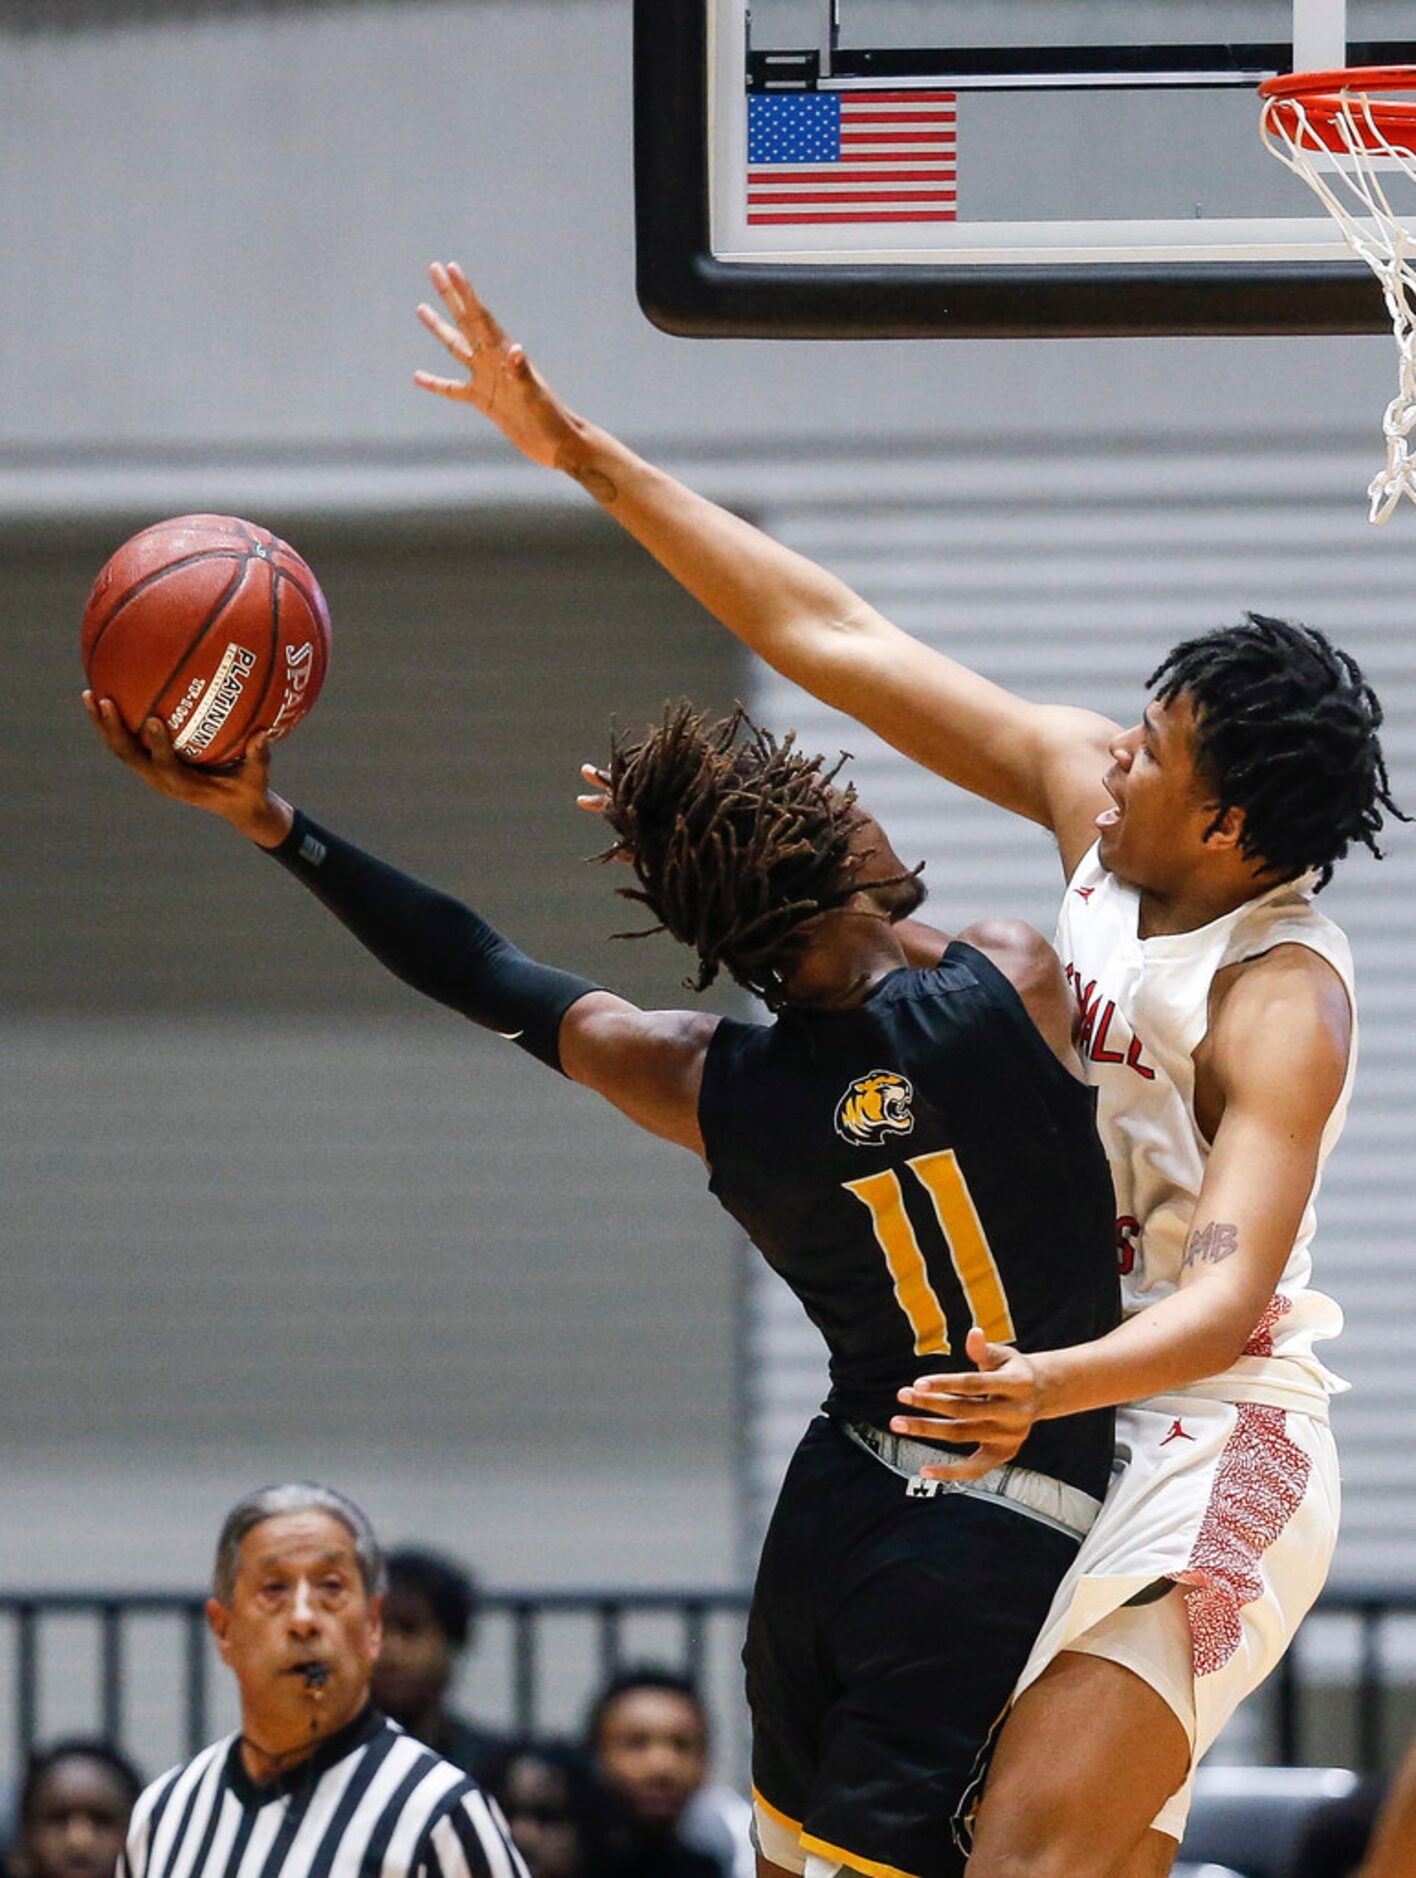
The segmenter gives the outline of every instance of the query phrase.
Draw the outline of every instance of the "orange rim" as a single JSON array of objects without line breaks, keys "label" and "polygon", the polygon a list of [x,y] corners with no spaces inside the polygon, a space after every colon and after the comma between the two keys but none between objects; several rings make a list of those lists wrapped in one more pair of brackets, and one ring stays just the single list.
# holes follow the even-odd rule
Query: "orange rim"
[{"label": "orange rim", "polygon": [[1258,88],[1261,96],[1268,99],[1301,98],[1309,102],[1311,94],[1339,94],[1345,91],[1381,92],[1391,90],[1416,90],[1416,65],[1342,68],[1325,71],[1282,74],[1263,81]]},{"label": "orange rim", "polygon": [[1356,132],[1364,148],[1379,153],[1383,147],[1378,137],[1389,143],[1407,145],[1416,134],[1416,102],[1384,96],[1387,91],[1416,91],[1416,65],[1355,68],[1281,75],[1263,82],[1258,89],[1266,102],[1265,112],[1295,144],[1347,155],[1350,144],[1335,127],[1340,117]]}]

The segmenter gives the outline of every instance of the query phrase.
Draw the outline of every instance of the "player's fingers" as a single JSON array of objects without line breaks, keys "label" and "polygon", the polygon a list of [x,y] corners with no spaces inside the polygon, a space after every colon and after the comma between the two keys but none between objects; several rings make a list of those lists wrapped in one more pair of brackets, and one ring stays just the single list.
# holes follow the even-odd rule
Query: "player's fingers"
[{"label": "player's fingers", "polygon": [[103,703],[92,690],[85,689],[80,696],[87,715],[105,742],[109,742],[108,724],[103,708]]},{"label": "player's fingers", "polygon": [[417,306],[417,316],[426,329],[441,342],[452,355],[471,369],[475,359],[476,349],[473,343],[454,325],[442,317],[425,301]]},{"label": "player's fingers", "polygon": [[890,1426],[896,1432],[904,1432],[903,1424],[907,1420],[911,1422],[911,1432],[919,1425],[927,1426],[929,1421],[938,1419],[950,1425],[971,1428],[989,1421],[1015,1422],[1021,1412],[1018,1406],[999,1399],[949,1405],[942,1403],[908,1405],[907,1410],[892,1417]]},{"label": "player's fingers", "polygon": [[416,371],[413,375],[413,381],[418,387],[455,401],[469,401],[472,394],[472,384],[470,379],[451,380],[425,371]]},{"label": "player's fingers", "polygon": [[980,1329],[976,1325],[968,1334],[966,1341],[966,1353],[980,1371],[997,1370],[1009,1362],[1017,1353],[1010,1345],[990,1343]]},{"label": "player's fingers", "polygon": [[110,750],[130,766],[140,766],[145,760],[141,747],[125,728],[112,699],[96,700],[96,721],[101,735]]},{"label": "player's fingers", "polygon": [[965,1372],[954,1375],[931,1375],[917,1378],[914,1384],[897,1391],[897,1399],[903,1402],[918,1402],[923,1406],[936,1399],[943,1401],[953,1398],[964,1398],[997,1393],[1001,1381],[997,1375]]},{"label": "player's fingers", "polygon": [[[891,1417],[889,1424],[891,1432],[917,1439],[954,1439],[954,1428],[964,1426],[946,1414],[912,1415],[897,1414]],[[971,1435],[962,1435],[959,1439],[971,1439]]]},{"label": "player's fingers", "polygon": [[[1025,1429],[1011,1419],[990,1417],[975,1421],[934,1424],[932,1430],[928,1422],[912,1424],[915,1429],[923,1429],[925,1433],[915,1433],[911,1438],[944,1441],[954,1445],[996,1442],[1000,1441],[1017,1443]],[[892,1432],[903,1432],[892,1419],[891,1426]]]},{"label": "player's fingers", "polygon": [[477,337],[484,343],[501,347],[506,341],[505,332],[490,309],[481,300],[459,264],[454,262],[448,264],[446,272],[449,284],[477,328]]},{"label": "player's fingers", "polygon": [[460,318],[466,309],[467,297],[464,287],[453,281],[449,264],[439,261],[430,265],[429,274],[435,289],[440,297],[455,317]]},{"label": "player's fingers", "polygon": [[262,731],[253,736],[246,746],[241,767],[242,779],[249,779],[263,787],[269,774],[270,764],[270,739],[268,733]]},{"label": "player's fingers", "polygon": [[575,799],[577,806],[583,810],[593,813],[603,814],[607,806],[607,799],[602,793],[586,794],[578,794]]},{"label": "player's fingers", "polygon": [[170,772],[180,760],[174,751],[166,725],[157,716],[148,716],[141,727],[141,741],[158,771]]},{"label": "player's fingers", "polygon": [[958,1423],[973,1425],[993,1418],[1011,1422],[1032,1418],[1030,1398],[1015,1397],[1000,1393],[992,1396],[962,1398],[913,1397],[904,1399],[904,1407],[927,1415],[938,1414]]}]

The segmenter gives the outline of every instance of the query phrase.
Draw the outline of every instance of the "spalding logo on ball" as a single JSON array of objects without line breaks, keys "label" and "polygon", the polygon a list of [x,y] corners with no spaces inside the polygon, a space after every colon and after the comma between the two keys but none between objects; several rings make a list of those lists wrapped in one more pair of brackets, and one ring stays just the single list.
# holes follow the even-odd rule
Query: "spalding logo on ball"
[{"label": "spalding logo on ball", "polygon": [[130,538],[105,564],[90,593],[83,618],[82,655],[89,686],[99,698],[111,698],[127,728],[134,733],[152,715],[164,719],[178,755],[192,764],[216,768],[240,759],[248,739],[262,729],[274,740],[286,736],[314,706],[330,661],[330,629],[327,605],[310,567],[289,545],[265,529],[235,517],[197,514],[161,521]]}]

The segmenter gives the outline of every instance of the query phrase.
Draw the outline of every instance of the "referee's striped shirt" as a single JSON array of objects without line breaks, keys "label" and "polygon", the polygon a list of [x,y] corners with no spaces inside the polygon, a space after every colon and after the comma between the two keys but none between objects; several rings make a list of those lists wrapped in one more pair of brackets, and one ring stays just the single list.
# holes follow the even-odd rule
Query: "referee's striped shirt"
[{"label": "referee's striped shirt", "polygon": [[268,1785],[256,1786],[244,1769],[239,1735],[225,1738],[151,1784],[136,1804],[116,1878],[527,1878],[526,1868],[510,1841],[501,1815],[470,1777],[406,1734],[374,1709],[368,1709],[298,1766]]}]

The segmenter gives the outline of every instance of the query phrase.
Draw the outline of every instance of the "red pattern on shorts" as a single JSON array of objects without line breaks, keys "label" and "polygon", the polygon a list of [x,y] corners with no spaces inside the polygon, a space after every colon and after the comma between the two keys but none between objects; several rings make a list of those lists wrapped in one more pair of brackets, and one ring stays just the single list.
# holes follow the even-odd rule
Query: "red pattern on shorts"
[{"label": "red pattern on shorts", "polygon": [[1272,1333],[1280,1318],[1289,1312],[1293,1307],[1291,1299],[1281,1293],[1275,1293],[1264,1311],[1243,1351],[1244,1356],[1257,1357],[1272,1357],[1274,1353]]},{"label": "red pattern on shorts", "polygon": [[[1275,1542],[1301,1503],[1311,1471],[1310,1457],[1286,1435],[1285,1411],[1268,1405],[1245,1403],[1236,1405],[1236,1422],[1220,1457],[1207,1509],[1186,1570],[1173,1576],[1185,1589],[1196,1676],[1215,1673],[1229,1662],[1242,1641],[1241,1609],[1262,1595],[1262,1555]],[[1274,1299],[1273,1319],[1288,1307],[1286,1300]],[[1255,1340],[1270,1320],[1267,1311]]]}]

